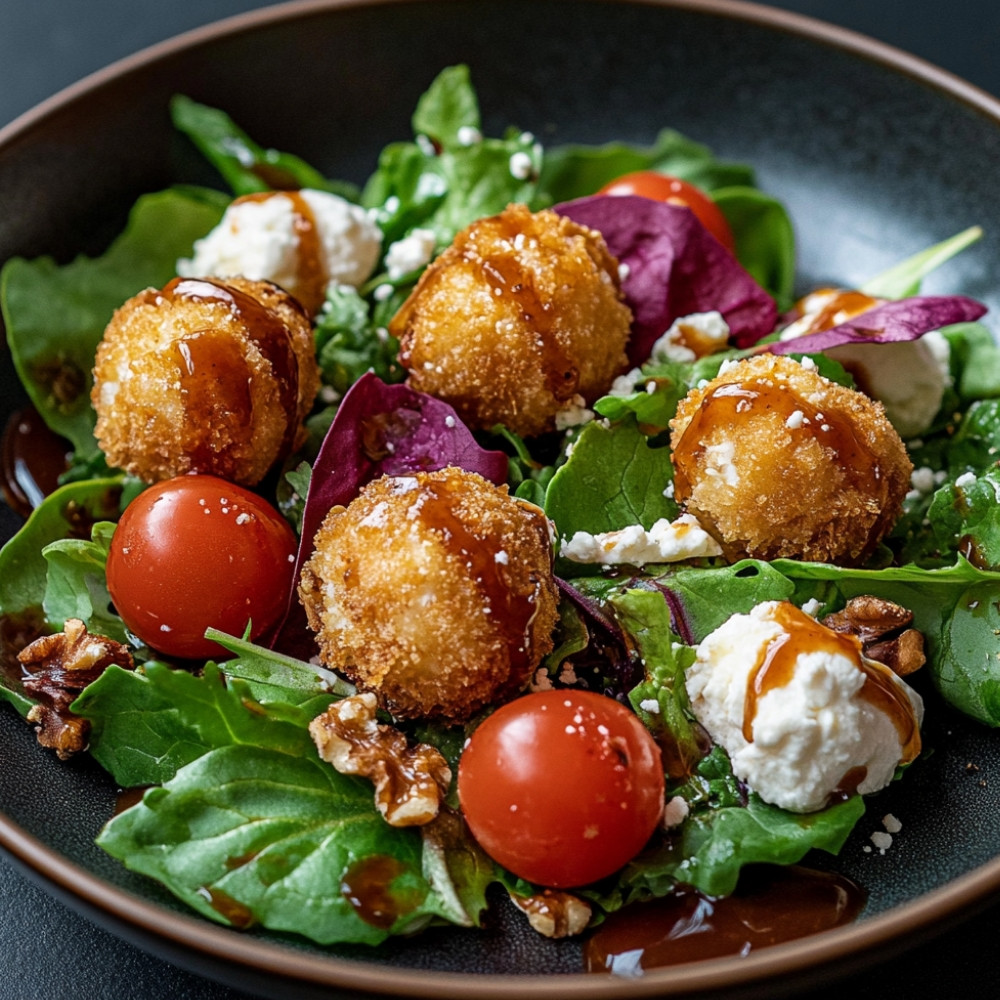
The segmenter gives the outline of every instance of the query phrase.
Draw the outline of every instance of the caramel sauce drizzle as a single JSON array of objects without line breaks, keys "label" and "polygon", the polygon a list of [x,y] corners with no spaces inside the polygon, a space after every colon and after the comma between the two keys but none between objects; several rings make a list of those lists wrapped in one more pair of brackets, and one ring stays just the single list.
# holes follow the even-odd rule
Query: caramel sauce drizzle
[{"label": "caramel sauce drizzle", "polygon": [[715,439],[720,428],[736,441],[751,411],[774,412],[784,423],[797,411],[802,413],[802,422],[792,435],[810,435],[835,454],[848,484],[858,486],[877,481],[880,475],[877,455],[856,432],[853,421],[832,407],[826,410],[809,402],[776,379],[752,378],[744,381],[721,383],[706,394],[673,452],[675,471],[675,493],[680,499],[691,496],[690,472],[696,468],[705,451],[706,443]]},{"label": "caramel sauce drizzle", "polygon": [[467,527],[459,513],[462,494],[460,484],[426,479],[420,486],[420,515],[422,523],[441,537],[450,553],[467,566],[469,576],[478,586],[489,609],[494,628],[507,647],[510,665],[515,674],[527,669],[532,662],[531,625],[537,610],[538,581],[532,578],[527,588],[517,589],[505,565],[496,560],[494,549]]},{"label": "caramel sauce drizzle", "polygon": [[[865,677],[859,696],[892,720],[902,748],[901,763],[909,763],[919,754],[921,746],[919,727],[909,698],[887,666],[864,657],[860,639],[853,635],[833,632],[788,602],[780,602],[772,619],[784,630],[764,646],[748,679],[744,705],[743,735],[747,742],[753,742],[753,725],[760,699],[770,691],[787,685],[794,675],[797,656],[810,652],[822,652],[847,658]],[[847,775],[841,784],[853,782],[855,792],[865,775]],[[849,791],[845,786],[840,791]]]},{"label": "caramel sauce drizzle", "polygon": [[329,268],[324,248],[320,238],[314,212],[300,190],[281,190],[280,192],[266,191],[242,196],[233,203],[262,202],[279,195],[289,200],[292,204],[294,216],[293,226],[296,237],[297,274],[298,284],[295,295],[309,314],[314,315],[318,312],[325,298],[326,287],[330,279]]},{"label": "caramel sauce drizzle", "polygon": [[[554,398],[562,402],[570,400],[577,392],[579,381],[579,370],[559,343],[555,335],[556,315],[551,302],[544,301],[539,294],[530,271],[522,265],[514,253],[495,253],[485,257],[467,250],[464,258],[478,265],[495,296],[512,299],[520,310],[522,322],[529,326],[536,335],[535,345],[540,359],[540,366]],[[512,244],[520,231],[514,220],[503,215],[490,220],[496,231],[497,243]]]},{"label": "caramel sauce drizzle", "polygon": [[[793,315],[803,317],[808,316],[810,321],[800,335],[806,335],[831,329],[848,321],[882,304],[884,300],[870,296],[857,290],[840,290],[829,288],[817,290],[796,303]],[[819,299],[826,299],[819,310],[813,313],[810,309],[810,303]]]},{"label": "caramel sauce drizzle", "polygon": [[[223,282],[212,279],[174,278],[159,292],[151,290],[145,293],[144,301],[154,305],[162,301],[174,302],[180,300],[217,303],[225,306],[270,365],[278,391],[280,404],[285,414],[285,428],[281,451],[282,456],[291,449],[298,427],[298,404],[299,382],[298,364],[288,329],[277,313],[250,295]],[[232,351],[222,348],[222,331],[200,330],[182,339],[177,347],[182,385],[196,391],[204,381],[210,382],[215,392],[224,394],[226,406],[232,406],[235,420],[249,421],[253,409],[248,382],[249,370],[245,362],[233,370]]]},{"label": "caramel sauce drizzle", "polygon": [[341,879],[341,894],[362,920],[374,927],[389,930],[399,918],[412,910],[420,902],[409,893],[392,891],[391,883],[406,872],[406,868],[398,859],[385,855],[374,855],[359,860],[349,867]]}]

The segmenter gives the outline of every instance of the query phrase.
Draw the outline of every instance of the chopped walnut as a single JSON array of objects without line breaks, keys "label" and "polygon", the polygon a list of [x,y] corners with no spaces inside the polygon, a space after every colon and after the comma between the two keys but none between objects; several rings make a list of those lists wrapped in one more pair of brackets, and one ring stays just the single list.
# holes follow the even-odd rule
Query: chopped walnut
[{"label": "chopped walnut", "polygon": [[531,927],[543,936],[551,938],[561,938],[574,936],[583,932],[589,924],[592,911],[590,905],[580,898],[561,891],[546,889],[541,893],[528,898],[511,892],[510,897],[516,907],[525,914]]},{"label": "chopped walnut", "polygon": [[23,682],[25,692],[39,701],[27,714],[28,721],[35,723],[39,742],[44,746],[54,749],[62,760],[86,748],[90,725],[87,720],[73,714],[69,707],[80,692],[112,664],[131,670],[134,666],[131,654],[125,646],[104,636],[89,633],[83,622],[77,619],[68,619],[62,632],[42,637],[28,644],[17,656],[26,673]]},{"label": "chopped walnut", "polygon": [[912,627],[913,612],[892,602],[870,595],[862,595],[849,600],[843,610],[826,616],[821,623],[839,633],[855,635],[860,639],[864,655],[885,665],[900,677],[913,673],[925,663],[924,640],[922,633]]},{"label": "chopped walnut", "polygon": [[399,827],[424,825],[436,817],[451,780],[451,770],[441,753],[435,747],[420,743],[409,747],[405,735],[394,727],[376,722],[376,697],[369,692],[342,699],[312,721],[309,729],[321,757],[341,773],[367,777],[375,784],[375,805],[390,825]]}]

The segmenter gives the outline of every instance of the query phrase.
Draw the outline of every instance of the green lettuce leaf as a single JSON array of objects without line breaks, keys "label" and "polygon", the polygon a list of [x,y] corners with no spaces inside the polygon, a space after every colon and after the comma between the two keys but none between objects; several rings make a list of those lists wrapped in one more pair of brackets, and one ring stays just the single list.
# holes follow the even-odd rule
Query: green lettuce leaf
[{"label": "green lettuce leaf", "polygon": [[374,807],[370,783],[341,775],[312,755],[291,755],[266,745],[232,745],[215,748],[183,767],[163,786],[149,790],[141,802],[112,819],[99,836],[98,844],[132,870],[155,878],[204,917],[245,929],[259,923],[274,930],[298,933],[322,944],[349,942],[376,944],[392,934],[415,932],[446,913],[445,905],[423,875],[423,853],[420,832],[388,826]]},{"label": "green lettuce leaf", "polygon": [[663,493],[673,479],[668,448],[652,448],[634,418],[630,416],[608,427],[602,422],[591,422],[584,427],[566,463],[559,468],[549,483],[545,496],[545,511],[556,524],[560,538],[570,538],[577,530],[595,533],[613,530],[638,523],[648,528],[660,518],[674,518],[679,510],[676,503]]},{"label": "green lettuce leaf", "polygon": [[213,749],[228,746],[266,746],[292,756],[308,753],[313,745],[306,729],[310,720],[327,708],[335,696],[326,692],[296,704],[263,705],[253,697],[248,685],[238,680],[225,683],[219,667],[209,662],[200,676],[152,660],[134,672],[111,667],[84,690],[71,706],[74,713],[91,721],[91,755],[124,787],[158,784],[170,779],[181,767]]}]

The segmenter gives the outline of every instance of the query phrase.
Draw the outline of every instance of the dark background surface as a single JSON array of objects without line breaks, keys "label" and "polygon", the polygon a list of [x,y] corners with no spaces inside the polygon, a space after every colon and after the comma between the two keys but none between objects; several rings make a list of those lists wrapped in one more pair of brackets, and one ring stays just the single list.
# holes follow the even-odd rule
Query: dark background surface
[{"label": "dark background surface", "polygon": [[[243,1000],[251,996],[200,978],[150,956],[87,922],[0,858],[0,1000],[161,1000]],[[190,28],[267,4],[243,0],[0,0],[0,127],[40,101],[112,61]],[[929,0],[890,3],[880,0],[788,0],[771,4],[857,30],[931,61],[1000,97],[1000,60],[996,55],[1000,32],[1000,5],[994,0],[953,0],[948,6]],[[948,931],[930,944],[866,972],[808,994],[817,1000],[857,996],[893,1000],[962,996],[981,998],[1000,996],[1000,964],[996,960],[996,931],[1000,910],[996,906],[972,922]]]}]

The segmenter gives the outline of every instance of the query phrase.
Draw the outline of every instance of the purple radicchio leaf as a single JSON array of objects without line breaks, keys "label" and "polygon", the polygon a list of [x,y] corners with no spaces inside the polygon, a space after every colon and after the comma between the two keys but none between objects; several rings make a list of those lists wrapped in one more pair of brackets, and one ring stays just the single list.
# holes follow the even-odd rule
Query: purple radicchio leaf
[{"label": "purple radicchio leaf", "polygon": [[679,318],[700,312],[719,311],[728,323],[733,344],[746,348],[774,331],[778,311],[773,299],[702,225],[688,208],[641,197],[598,195],[556,205],[554,211],[601,233],[610,251],[627,270],[621,283],[626,301],[634,314],[628,350],[630,362],[637,365],[647,359],[655,341]]},{"label": "purple radicchio leaf", "polygon": [[847,344],[904,342],[917,339],[926,333],[954,323],[978,320],[987,310],[986,306],[970,298],[955,295],[951,296],[920,296],[880,303],[842,323],[829,329],[763,345],[762,349],[778,354],[795,353],[816,353]]},{"label": "purple radicchio leaf", "polygon": [[[480,474],[498,486],[506,482],[508,460],[504,452],[484,450],[449,404],[402,384],[387,384],[370,372],[360,378],[343,398],[314,463],[302,519],[302,529],[293,580],[298,581],[303,566],[313,552],[313,538],[331,508],[349,504],[364,486],[382,475],[401,475],[435,471],[450,465]],[[300,645],[305,621],[293,587],[284,621],[272,646],[292,655],[304,655]]]},{"label": "purple radicchio leaf", "polygon": [[600,602],[583,593],[558,575],[555,579],[562,598],[571,604],[586,628],[589,639],[586,650],[568,657],[575,667],[586,667],[592,660],[598,662],[598,671],[608,684],[603,693],[623,702],[627,700],[627,693],[642,680],[643,667],[634,647],[615,618],[604,610]]}]

